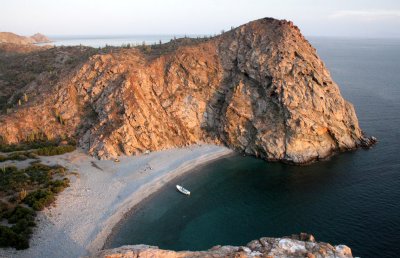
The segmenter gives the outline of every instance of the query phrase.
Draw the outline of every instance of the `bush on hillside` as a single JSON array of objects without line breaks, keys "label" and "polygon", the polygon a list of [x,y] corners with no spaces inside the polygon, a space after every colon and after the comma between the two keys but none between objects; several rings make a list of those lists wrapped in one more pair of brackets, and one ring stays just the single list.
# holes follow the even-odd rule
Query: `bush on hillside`
[{"label": "bush on hillside", "polygon": [[67,145],[63,146],[54,146],[44,147],[39,149],[35,151],[35,153],[41,156],[50,156],[59,155],[70,152],[74,151],[77,148],[74,146],[70,145]]}]

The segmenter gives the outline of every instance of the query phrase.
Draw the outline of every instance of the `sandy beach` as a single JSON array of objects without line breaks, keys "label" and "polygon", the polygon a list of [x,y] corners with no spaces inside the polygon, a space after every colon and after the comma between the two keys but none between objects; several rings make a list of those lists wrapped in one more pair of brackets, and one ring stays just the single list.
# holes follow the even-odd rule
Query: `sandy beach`
[{"label": "sandy beach", "polygon": [[232,153],[232,151],[224,147],[209,145],[197,145],[185,148],[165,150],[131,157],[121,157],[119,163],[108,160],[98,160],[91,157],[79,150],[63,155],[51,157],[43,157],[42,162],[46,164],[58,164],[66,167],[71,171],[77,172],[78,176],[71,176],[71,186],[59,195],[54,206],[39,213],[38,218],[38,224],[31,241],[31,246],[28,250],[16,251],[12,249],[0,249],[0,257],[79,257],[87,255],[100,249],[113,228],[128,211],[142,200],[157,190],[170,180],[185,173],[196,166]]}]

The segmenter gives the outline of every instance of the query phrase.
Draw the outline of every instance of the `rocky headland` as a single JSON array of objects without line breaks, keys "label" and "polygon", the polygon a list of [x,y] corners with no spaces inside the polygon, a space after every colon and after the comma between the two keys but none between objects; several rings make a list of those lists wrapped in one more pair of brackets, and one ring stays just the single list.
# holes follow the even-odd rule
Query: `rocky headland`
[{"label": "rocky headland", "polygon": [[29,37],[19,35],[9,32],[0,32],[0,43],[6,43],[22,45],[32,44],[41,43],[48,43],[52,41],[44,35],[39,33],[37,33]]},{"label": "rocky headland", "polygon": [[52,42],[48,37],[40,33],[37,33],[29,37],[35,41],[35,43],[48,43]]},{"label": "rocky headland", "polygon": [[[365,137],[359,126],[353,105],[343,99],[337,86],[316,51],[291,22],[266,18],[251,22],[212,38],[173,40],[167,44],[129,48],[107,48],[98,50],[84,47],[55,48],[38,51],[15,57],[5,56],[12,64],[17,57],[24,62],[31,62],[38,67],[20,65],[20,72],[8,78],[14,67],[2,66],[0,72],[0,83],[9,86],[10,91],[2,93],[6,108],[0,116],[0,136],[3,143],[16,143],[34,139],[36,135],[44,135],[48,138],[73,138],[90,154],[102,159],[112,158],[122,154],[133,155],[147,151],[160,150],[200,143],[213,143],[268,160],[300,164],[310,162],[328,157],[334,153],[369,145],[374,141]],[[21,82],[24,71],[29,71],[33,75]]]},{"label": "rocky headland", "polygon": [[100,251],[90,258],[126,258],[149,257],[188,258],[191,257],[239,257],[244,258],[249,257],[263,257],[270,258],[279,257],[296,258],[300,257],[317,258],[349,258],[353,257],[350,248],[344,245],[333,246],[327,243],[316,242],[312,235],[303,233],[289,237],[277,238],[270,238],[266,237],[251,241],[245,246],[216,246],[206,251],[178,251],[162,250],[155,246],[139,245],[124,246],[113,249]]}]

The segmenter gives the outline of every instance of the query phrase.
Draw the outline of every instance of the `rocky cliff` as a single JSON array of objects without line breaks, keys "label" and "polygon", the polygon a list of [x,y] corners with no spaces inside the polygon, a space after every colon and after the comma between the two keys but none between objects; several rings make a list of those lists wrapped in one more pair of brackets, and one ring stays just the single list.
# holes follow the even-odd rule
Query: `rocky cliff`
[{"label": "rocky cliff", "polygon": [[[212,38],[193,40],[185,39],[175,40],[163,45],[145,46],[130,49],[116,48],[100,50],[93,54],[93,50],[85,50],[89,57],[75,62],[73,66],[69,65],[71,60],[79,60],[71,54],[71,48],[60,50],[46,50],[54,52],[53,59],[45,59],[51,64],[52,72],[44,71],[17,92],[29,96],[29,101],[16,106],[0,116],[0,134],[4,142],[13,143],[22,141],[34,133],[41,133],[50,138],[74,137],[79,140],[79,145],[98,158],[110,158],[122,154],[132,155],[149,150],[158,150],[203,142],[221,144],[242,152],[269,160],[280,160],[293,163],[304,163],[324,158],[338,151],[344,151],[368,143],[359,126],[353,106],[342,98],[338,87],[333,81],[327,69],[317,55],[316,51],[291,22],[267,18],[254,21]],[[55,73],[57,78],[49,80]]]},{"label": "rocky cliff", "polygon": [[312,236],[302,233],[303,234],[282,238],[262,238],[251,242],[244,246],[239,247],[233,246],[216,246],[207,251],[180,251],[178,252],[158,249],[158,247],[143,245],[124,246],[116,249],[104,250],[90,257],[93,258],[128,258],[151,257],[169,258],[208,257],[218,258],[221,257],[236,257],[238,258],[255,257],[278,258],[276,257],[295,258],[301,257],[316,258],[348,258],[353,257],[350,248],[344,245],[333,246],[327,243],[317,243]]}]

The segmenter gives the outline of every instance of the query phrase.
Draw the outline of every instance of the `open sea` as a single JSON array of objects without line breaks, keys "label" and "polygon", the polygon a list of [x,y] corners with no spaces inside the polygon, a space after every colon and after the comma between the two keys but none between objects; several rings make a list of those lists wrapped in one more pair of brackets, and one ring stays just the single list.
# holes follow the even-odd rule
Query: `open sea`
[{"label": "open sea", "polygon": [[[243,245],[262,236],[279,237],[301,232],[313,233],[317,240],[337,244],[347,244],[353,251],[353,255],[363,257],[400,257],[400,39],[367,39],[309,38],[331,72],[334,80],[339,84],[343,96],[354,104],[361,127],[366,133],[378,137],[379,143],[371,149],[344,153],[325,161],[306,166],[294,166],[277,163],[269,163],[249,157],[235,155],[223,158],[198,168],[170,183],[136,207],[115,229],[106,246],[113,247],[129,244],[147,244],[175,250],[204,250],[216,245]],[[190,197],[177,193],[174,184],[181,184],[193,193]]]}]

